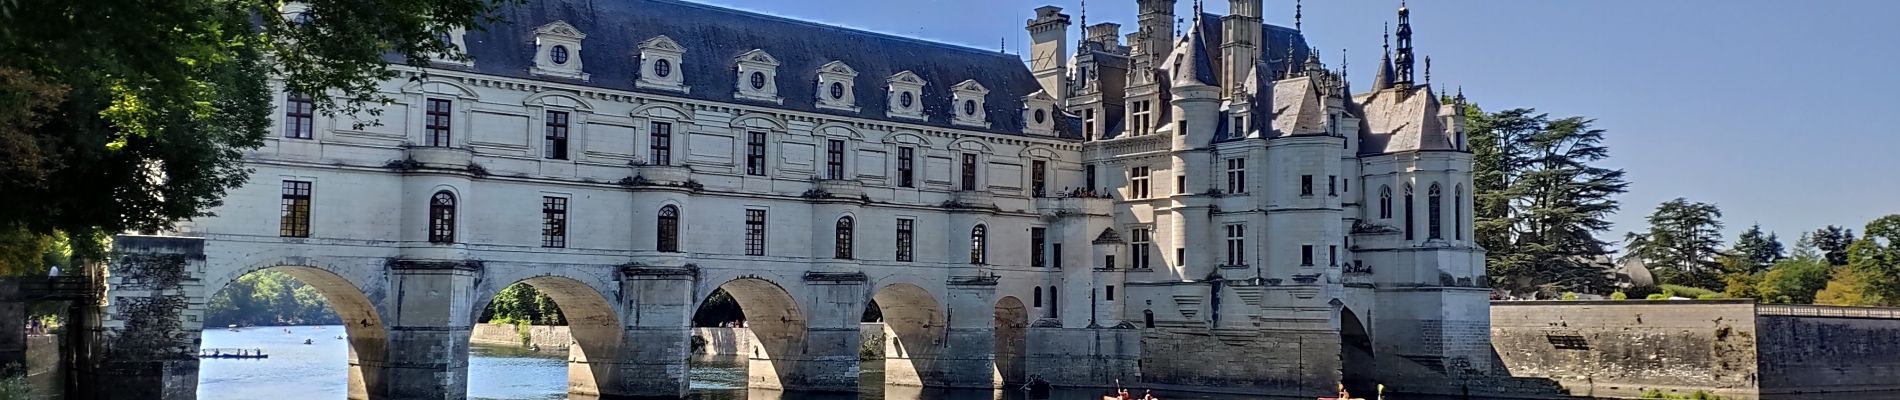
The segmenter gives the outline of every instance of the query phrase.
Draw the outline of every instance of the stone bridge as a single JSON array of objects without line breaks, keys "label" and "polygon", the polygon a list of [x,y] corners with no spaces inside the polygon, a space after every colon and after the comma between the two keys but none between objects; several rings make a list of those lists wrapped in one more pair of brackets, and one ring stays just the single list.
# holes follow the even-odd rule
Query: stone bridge
[{"label": "stone bridge", "polygon": [[876,300],[887,322],[887,384],[907,386],[985,388],[1001,387],[1004,375],[1021,376],[1023,332],[1029,318],[1018,298],[997,299],[995,277],[953,276],[945,269],[864,268],[830,273],[818,265],[798,269],[759,267],[754,260],[679,259],[613,264],[578,264],[529,259],[473,260],[458,254],[341,242],[265,243],[178,237],[125,236],[117,237],[101,333],[101,378],[120,387],[112,399],[194,399],[204,312],[209,297],[244,274],[265,269],[279,270],[321,291],[345,323],[349,341],[349,399],[465,399],[471,330],[488,302],[503,288],[522,281],[551,296],[570,322],[575,345],[569,352],[568,393],[606,398],[683,396],[687,392],[691,317],[712,291],[722,288],[736,298],[758,339],[748,355],[751,388],[809,391],[855,391],[858,384],[859,321],[868,301]]}]

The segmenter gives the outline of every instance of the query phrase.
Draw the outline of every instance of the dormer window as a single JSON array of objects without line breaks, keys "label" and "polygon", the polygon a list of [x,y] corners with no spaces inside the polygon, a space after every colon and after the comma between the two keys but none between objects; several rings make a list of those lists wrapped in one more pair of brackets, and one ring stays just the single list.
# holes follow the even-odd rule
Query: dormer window
[{"label": "dormer window", "polygon": [[952,117],[952,123],[959,125],[989,128],[986,110],[984,106],[984,97],[989,91],[974,80],[966,80],[952,87],[953,99],[959,107]]},{"label": "dormer window", "polygon": [[738,76],[741,83],[734,96],[738,99],[762,101],[777,104],[783,103],[778,94],[776,83],[776,69],[781,63],[763,50],[755,49],[739,56],[737,63]]},{"label": "dormer window", "polygon": [[923,113],[923,109],[917,100],[927,83],[914,73],[910,71],[903,71],[892,76],[888,81],[888,104],[887,117],[900,118],[905,118],[928,121],[928,117]]},{"label": "dormer window", "polygon": [[853,84],[858,73],[854,69],[840,61],[832,61],[818,68],[818,84],[817,107],[823,108],[855,112],[859,111],[853,89]]},{"label": "dormer window", "polygon": [[658,36],[640,43],[640,74],[635,84],[638,88],[667,90],[685,93],[691,91],[684,84],[683,77],[684,73],[680,65],[685,49],[667,36]]},{"label": "dormer window", "polygon": [[531,70],[533,74],[585,80],[590,76],[582,70],[582,61],[578,56],[582,49],[581,44],[586,35],[564,21],[556,21],[534,29],[537,53],[534,66]]},{"label": "dormer window", "polygon": [[1023,98],[1024,116],[1024,132],[1028,134],[1043,135],[1054,135],[1054,121],[1058,116],[1052,112],[1056,103],[1056,99],[1045,91],[1039,90]]}]

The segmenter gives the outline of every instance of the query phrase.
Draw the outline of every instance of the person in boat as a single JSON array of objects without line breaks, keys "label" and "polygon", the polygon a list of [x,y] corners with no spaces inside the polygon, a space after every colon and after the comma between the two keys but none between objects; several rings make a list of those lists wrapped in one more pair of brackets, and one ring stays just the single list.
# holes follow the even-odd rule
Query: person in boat
[{"label": "person in boat", "polygon": [[1336,399],[1342,400],[1346,400],[1353,399],[1349,392],[1346,388],[1342,382],[1337,385],[1337,395]]},{"label": "person in boat", "polygon": [[307,338],[303,344],[310,345],[314,343],[313,339],[311,339]]},{"label": "person in boat", "polygon": [[1153,395],[1152,390],[1145,390],[1142,400],[1158,400],[1158,398]]}]

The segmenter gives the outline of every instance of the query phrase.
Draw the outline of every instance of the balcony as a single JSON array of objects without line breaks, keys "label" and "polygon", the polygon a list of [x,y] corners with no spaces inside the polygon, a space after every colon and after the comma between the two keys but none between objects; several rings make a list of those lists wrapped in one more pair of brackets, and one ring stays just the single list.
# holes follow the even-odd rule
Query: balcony
[{"label": "balcony", "polygon": [[952,199],[945,204],[946,207],[963,208],[994,209],[996,207],[993,194],[986,190],[961,190],[954,192]]},{"label": "balcony", "polygon": [[651,165],[631,164],[632,174],[631,183],[636,186],[647,185],[681,186],[691,181],[691,168],[684,166],[662,165]]},{"label": "balcony", "polygon": [[1113,200],[1106,197],[1044,197],[1035,199],[1037,208],[1043,214],[1074,215],[1109,215],[1112,209]]},{"label": "balcony", "polygon": [[422,169],[447,169],[458,170],[467,169],[472,163],[473,152],[464,148],[425,146],[410,146],[405,148],[405,160],[393,162],[391,164],[402,164],[403,169],[407,170]]},{"label": "balcony", "polygon": [[828,198],[851,199],[860,199],[864,197],[864,188],[862,182],[856,180],[838,179],[815,179],[812,191],[807,193],[807,198]]}]

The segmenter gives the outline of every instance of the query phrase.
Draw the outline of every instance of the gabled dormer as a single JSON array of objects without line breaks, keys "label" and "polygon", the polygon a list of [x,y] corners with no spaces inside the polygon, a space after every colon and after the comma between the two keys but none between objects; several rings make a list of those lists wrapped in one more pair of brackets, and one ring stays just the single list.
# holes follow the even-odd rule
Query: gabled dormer
[{"label": "gabled dormer", "polygon": [[738,78],[735,98],[740,99],[770,102],[776,104],[781,104],[783,99],[778,96],[778,89],[776,83],[777,67],[781,64],[778,60],[761,49],[755,49],[739,56],[736,61]]},{"label": "gabled dormer", "polygon": [[859,74],[854,69],[841,61],[832,61],[820,67],[817,73],[817,83],[816,92],[817,107],[822,108],[856,112],[860,109],[855,104],[854,78]]},{"label": "gabled dormer", "polygon": [[685,93],[691,89],[684,85],[682,61],[685,49],[669,37],[663,35],[646,40],[640,44],[640,73],[635,86],[640,88],[668,90]]},{"label": "gabled dormer", "polygon": [[581,44],[587,35],[578,31],[575,27],[563,21],[556,21],[534,29],[536,53],[531,74],[586,80],[589,75],[582,69]]},{"label": "gabled dormer", "polygon": [[922,92],[927,83],[913,72],[907,70],[895,74],[887,80],[888,88],[887,96],[888,100],[887,117],[898,118],[905,118],[928,121],[928,117],[923,113]]},{"label": "gabled dormer", "polygon": [[1033,135],[1055,135],[1055,122],[1059,115],[1055,112],[1057,100],[1042,89],[1022,98],[1024,106],[1023,112],[1024,132]]},{"label": "gabled dormer", "polygon": [[988,90],[974,80],[965,80],[951,88],[953,101],[952,114],[952,124],[987,128],[989,125],[984,100]]}]

